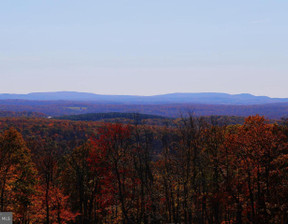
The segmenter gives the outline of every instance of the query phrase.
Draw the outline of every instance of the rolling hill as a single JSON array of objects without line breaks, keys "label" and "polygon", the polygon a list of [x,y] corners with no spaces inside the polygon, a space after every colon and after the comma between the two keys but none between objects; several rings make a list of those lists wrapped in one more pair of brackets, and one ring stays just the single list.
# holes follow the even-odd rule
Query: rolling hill
[{"label": "rolling hill", "polygon": [[263,96],[254,96],[250,94],[244,94],[232,95],[224,93],[180,93],[152,96],[126,96],[100,95],[89,93],[67,92],[51,92],[49,93],[33,93],[24,95],[10,94],[0,94],[0,111],[31,112],[43,113],[49,116],[54,116],[71,115],[93,113],[108,113],[112,112],[127,113],[139,113],[152,115],[156,115],[175,118],[188,113],[193,113],[197,116],[223,115],[226,116],[246,116],[258,114],[273,119],[278,119],[284,117],[288,117],[288,98],[271,98]]},{"label": "rolling hill", "polygon": [[0,100],[22,100],[45,101],[82,101],[94,103],[121,104],[166,104],[183,103],[204,104],[208,104],[243,105],[265,104],[270,103],[279,103],[288,102],[288,98],[272,98],[265,96],[256,96],[249,94],[233,94],[235,95],[224,93],[174,93],[161,95],[147,96],[123,95],[104,95],[91,93],[79,92],[38,92],[40,93],[18,94],[0,94]]}]

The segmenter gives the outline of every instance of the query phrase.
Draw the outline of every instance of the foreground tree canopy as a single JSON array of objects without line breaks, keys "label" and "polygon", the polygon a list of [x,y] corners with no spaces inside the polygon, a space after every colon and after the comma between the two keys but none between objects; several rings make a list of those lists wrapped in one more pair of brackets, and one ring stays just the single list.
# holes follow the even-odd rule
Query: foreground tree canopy
[{"label": "foreground tree canopy", "polygon": [[[106,124],[74,122],[46,121],[34,119],[20,120],[2,120],[0,125],[3,131],[0,138],[0,201],[1,211],[13,211],[14,223],[60,223],[75,223],[79,224],[106,223],[209,223],[213,224],[232,223],[288,223],[288,127],[285,122],[281,125],[268,123],[262,116],[251,116],[246,119],[243,125],[218,126],[215,122],[193,117],[184,118],[173,126],[160,126],[116,124]],[[5,129],[6,125],[15,128]]]}]

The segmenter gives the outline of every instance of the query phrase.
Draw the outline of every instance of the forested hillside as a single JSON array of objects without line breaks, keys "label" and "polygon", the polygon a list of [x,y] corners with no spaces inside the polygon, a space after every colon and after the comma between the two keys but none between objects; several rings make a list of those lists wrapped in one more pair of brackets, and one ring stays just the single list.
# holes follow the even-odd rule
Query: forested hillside
[{"label": "forested hillside", "polygon": [[136,120],[143,121],[141,120],[152,119],[163,119],[161,120],[169,119],[169,118],[161,116],[145,114],[135,113],[123,113],[115,112],[112,112],[108,113],[92,113],[76,115],[68,115],[64,116],[56,117],[56,119],[64,119],[78,121],[96,121],[106,119],[115,119],[119,118]]},{"label": "forested hillside", "polygon": [[242,116],[244,117],[259,114],[270,119],[278,119],[288,116],[288,103],[273,103],[253,105],[227,105],[205,104],[184,103],[164,104],[126,104],[100,103],[80,101],[81,102],[69,101],[38,101],[16,100],[0,100],[0,111],[6,111],[23,112],[27,111],[32,112],[43,113],[49,116],[54,116],[72,115],[92,113],[109,113],[113,112],[124,113],[137,113],[154,115],[177,118],[188,113],[193,113],[197,116],[209,116],[213,115],[232,116]]},{"label": "forested hillside", "polygon": [[175,120],[173,125],[168,124],[163,126],[151,125],[75,121],[33,118],[0,118],[1,133],[0,142],[0,201],[1,211],[13,211],[15,223],[129,223],[283,223],[287,223],[288,161],[288,124],[286,120],[279,124],[272,124],[260,116],[247,117],[244,124],[226,125],[213,118],[197,118],[192,116]]},{"label": "forested hillside", "polygon": [[40,118],[46,117],[48,116],[42,113],[34,112],[29,112],[25,111],[21,112],[7,111],[0,111],[0,117],[27,117],[38,118],[36,117]]}]

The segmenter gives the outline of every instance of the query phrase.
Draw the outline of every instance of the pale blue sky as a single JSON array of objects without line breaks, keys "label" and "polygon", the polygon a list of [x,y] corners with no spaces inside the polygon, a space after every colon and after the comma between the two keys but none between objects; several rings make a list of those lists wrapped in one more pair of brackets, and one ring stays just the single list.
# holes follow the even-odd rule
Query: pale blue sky
[{"label": "pale blue sky", "polygon": [[105,94],[124,94],[149,95],[176,92],[208,92],[251,93],[257,95],[266,95],[274,97],[288,97],[288,0],[243,0],[239,1],[225,0],[107,0],[10,0],[0,2],[0,92],[17,93],[25,93],[39,91],[81,91]]}]

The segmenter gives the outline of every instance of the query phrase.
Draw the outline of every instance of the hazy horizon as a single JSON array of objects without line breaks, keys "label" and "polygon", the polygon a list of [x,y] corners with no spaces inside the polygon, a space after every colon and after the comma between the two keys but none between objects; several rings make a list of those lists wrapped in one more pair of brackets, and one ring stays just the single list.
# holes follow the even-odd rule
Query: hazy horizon
[{"label": "hazy horizon", "polygon": [[215,1],[174,1],[170,0],[124,1],[84,1],[68,0],[56,1],[16,0],[0,2],[0,11],[1,27],[0,46],[0,92],[22,94],[33,92],[66,91],[91,92],[98,94],[121,95],[154,95],[178,92],[222,92],[232,94],[248,93],[259,96],[287,98],[288,68],[288,24],[288,1],[248,0],[232,2],[227,0]]},{"label": "hazy horizon", "polygon": [[111,95],[120,96],[156,96],[160,95],[179,94],[219,94],[238,95],[244,95],[246,94],[255,96],[260,97],[262,96],[272,98],[288,98],[288,97],[273,97],[266,95],[257,95],[249,93],[236,93],[218,92],[171,92],[156,94],[145,95],[135,94],[104,94],[92,92],[83,91],[79,91],[67,90],[68,91],[62,90],[59,91],[39,91],[23,93],[14,93],[0,92],[0,95],[4,94],[19,95],[24,95],[42,93],[83,93],[101,95]]}]

